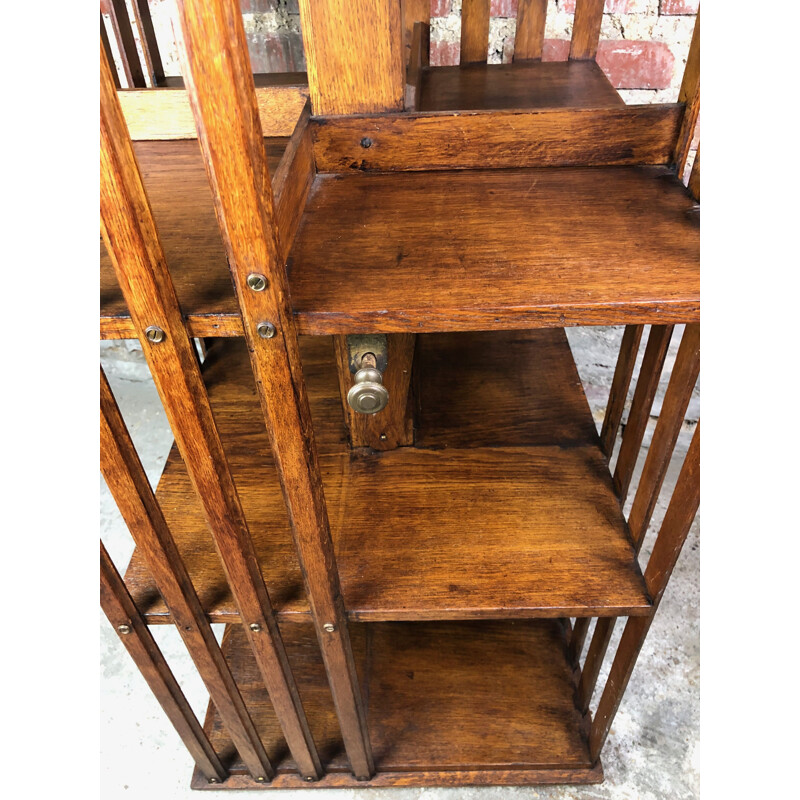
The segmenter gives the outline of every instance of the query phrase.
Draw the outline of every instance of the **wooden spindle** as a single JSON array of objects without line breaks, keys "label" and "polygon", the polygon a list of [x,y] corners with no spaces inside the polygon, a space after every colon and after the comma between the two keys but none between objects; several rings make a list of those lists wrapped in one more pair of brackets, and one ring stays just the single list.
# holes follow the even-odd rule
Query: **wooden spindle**
[{"label": "wooden spindle", "polygon": [[578,707],[584,713],[588,710],[604,658],[615,626],[616,618],[612,617],[598,618],[581,674],[578,689]]},{"label": "wooden spindle", "polygon": [[475,63],[486,63],[488,54],[489,27],[490,15],[490,0],[462,0],[461,20],[460,65]]},{"label": "wooden spindle", "polygon": [[700,16],[698,12],[695,23],[691,44],[684,71],[681,87],[679,92],[678,101],[685,104],[684,113],[679,133],[677,138],[674,158],[677,176],[682,177],[686,164],[700,111]]},{"label": "wooden spindle", "polygon": [[641,368],[635,388],[627,425],[623,434],[621,446],[614,473],[614,484],[621,501],[625,501],[638,457],[657,390],[674,326],[652,325],[650,331]]},{"label": "wooden spindle", "polygon": [[164,82],[164,71],[150,12],[148,0],[134,0],[132,6],[135,24],[139,33],[141,47],[147,71],[155,88]]},{"label": "wooden spindle", "polygon": [[668,469],[673,450],[677,441],[700,369],[700,323],[686,325],[659,417],[647,455],[628,521],[637,552],[640,550]]},{"label": "wooden spindle", "polygon": [[543,51],[547,5],[547,0],[519,0],[517,16],[513,61],[530,60],[541,60]]},{"label": "wooden spindle", "polygon": [[[178,0],[179,44],[185,83],[189,94],[240,307],[244,331],[275,460],[279,472],[313,616],[344,741],[355,777],[368,780],[374,769],[363,704],[354,663],[330,531],[294,321],[290,304],[283,255],[278,238],[273,199],[244,30],[238,3],[233,0]],[[248,287],[247,277],[254,273],[266,276],[266,288],[257,292]]]},{"label": "wooden spindle", "polygon": [[650,615],[643,617],[632,617],[628,619],[609,673],[609,677],[595,713],[590,735],[590,751],[593,760],[597,759],[604,744],[655,613],[699,506],[699,479],[700,427],[698,423],[645,573],[645,582],[653,600],[653,608]]},{"label": "wooden spindle", "polygon": [[[101,472],[138,548],[142,553],[175,624],[222,720],[247,768],[268,761],[264,748],[204,612],[147,478],[105,376],[101,369]],[[321,777],[322,771],[317,759],[315,777]]]},{"label": "wooden spindle", "polygon": [[114,34],[118,47],[120,58],[129,88],[146,88],[146,83],[135,41],[131,24],[127,11],[125,0],[101,0],[101,12],[109,16]]},{"label": "wooden spindle", "polygon": [[102,14],[101,12],[100,19],[100,24],[101,42],[103,51],[111,72],[115,88],[119,89],[120,85],[119,76],[116,69],[113,53],[111,48]]},{"label": "wooden spindle", "polygon": [[[116,92],[105,60],[101,57],[101,227],[115,272],[179,449],[202,506],[247,635],[292,754],[303,774],[316,775],[318,760],[259,567],[247,525],[209,403],[193,343],[188,337]],[[256,780],[268,780],[273,772],[267,759],[247,766]]]},{"label": "wooden spindle", "polygon": [[574,19],[569,59],[574,60],[594,60],[597,54],[605,0],[576,0]]},{"label": "wooden spindle", "polygon": [[582,617],[576,619],[568,645],[570,662],[576,666],[578,665],[590,624],[590,617]]},{"label": "wooden spindle", "polygon": [[217,783],[226,779],[227,773],[210,743],[145,623],[128,592],[101,541],[100,546],[100,599],[102,609],[145,680],[200,770],[209,782]]},{"label": "wooden spindle", "polygon": [[618,430],[620,425],[635,365],[644,325],[627,325],[624,330],[614,375],[600,435],[601,448],[607,459],[611,458],[615,444]]}]

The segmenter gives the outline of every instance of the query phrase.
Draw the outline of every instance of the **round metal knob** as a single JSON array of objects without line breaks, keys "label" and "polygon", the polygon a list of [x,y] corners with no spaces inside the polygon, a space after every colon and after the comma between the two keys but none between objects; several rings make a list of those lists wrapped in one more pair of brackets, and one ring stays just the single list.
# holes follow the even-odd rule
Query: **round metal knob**
[{"label": "round metal knob", "polygon": [[354,411],[364,414],[375,414],[386,407],[389,397],[388,391],[382,384],[382,377],[380,371],[368,366],[357,371],[354,377],[355,382],[348,392],[347,399],[350,406]]}]

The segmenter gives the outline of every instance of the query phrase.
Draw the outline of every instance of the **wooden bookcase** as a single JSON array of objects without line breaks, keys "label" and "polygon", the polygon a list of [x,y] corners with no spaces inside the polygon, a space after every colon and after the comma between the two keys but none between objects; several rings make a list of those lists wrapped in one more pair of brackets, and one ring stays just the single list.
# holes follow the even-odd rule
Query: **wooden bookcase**
[{"label": "wooden bookcase", "polygon": [[[301,1],[308,75],[252,77],[237,0],[178,0],[176,23],[184,80],[164,79],[145,2],[135,3],[147,58],[123,69],[132,86],[148,71],[156,88],[121,90],[106,56],[101,57],[101,337],[139,338],[176,439],[156,492],[152,493],[106,380],[101,375],[101,470],[138,546],[123,577],[101,547],[102,607],[196,760],[196,789],[575,783],[602,781],[600,753],[653,616],[699,505],[699,425],[647,564],[639,556],[699,371],[699,157],[688,188],[680,181],[699,107],[699,35],[695,35],[678,104],[626,107],[595,62],[603,1],[578,0],[569,62],[541,63],[546,2],[520,0],[515,63],[486,65],[489,0],[463,0],[461,67],[429,67],[428,3],[394,0],[352,6],[340,0]],[[626,325],[603,428],[598,435],[563,329],[575,325]],[[388,406],[376,415],[359,415],[349,408],[348,336],[386,334]],[[195,718],[147,629],[157,624],[176,624],[212,698],[204,725]],[[629,515],[623,511],[671,338],[678,324],[684,332]],[[625,625],[607,683],[591,706],[601,666],[617,619]],[[123,4],[111,3],[123,60],[134,62]],[[645,352],[617,457],[611,461],[642,340]],[[220,648],[208,623],[228,626]],[[585,658],[581,658],[591,618],[598,619]],[[192,338],[203,341],[202,365]]]}]

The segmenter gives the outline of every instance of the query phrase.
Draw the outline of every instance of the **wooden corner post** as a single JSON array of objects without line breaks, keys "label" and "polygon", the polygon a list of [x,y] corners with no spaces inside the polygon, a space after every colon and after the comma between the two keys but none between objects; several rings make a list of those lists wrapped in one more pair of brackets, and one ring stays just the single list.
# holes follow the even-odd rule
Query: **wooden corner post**
[{"label": "wooden corner post", "polygon": [[[178,43],[186,86],[191,103],[242,316],[244,333],[303,572],[311,609],[347,753],[356,779],[369,780],[374,770],[365,717],[339,583],[293,317],[290,306],[284,258],[278,238],[272,190],[240,6],[236,0],[177,0]],[[250,275],[262,276],[264,281],[247,281]],[[309,57],[309,72],[313,71],[313,59]]]}]

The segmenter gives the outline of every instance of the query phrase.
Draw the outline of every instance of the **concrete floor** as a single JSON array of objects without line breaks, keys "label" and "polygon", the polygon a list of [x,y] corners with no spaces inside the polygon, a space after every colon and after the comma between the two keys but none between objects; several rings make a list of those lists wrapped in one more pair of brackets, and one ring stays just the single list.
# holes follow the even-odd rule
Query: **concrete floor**
[{"label": "concrete floor", "polygon": [[[620,800],[680,800],[699,797],[699,515],[693,526],[644,647],[602,756],[606,778],[602,785],[587,787],[317,790],[302,797],[410,800],[425,796],[426,800],[541,798],[545,800],[597,800],[609,798]],[[104,616],[100,614],[101,671],[100,692],[100,789],[104,798],[188,798],[192,761]],[[107,343],[102,353],[103,363],[150,480],[154,485],[163,468],[173,437],[139,351]],[[208,696],[176,632],[170,627],[155,626],[153,633],[200,720],[204,718]],[[134,550],[130,537],[101,479],[101,537],[121,572]],[[604,394],[587,365],[600,366],[580,332],[569,336],[589,399]],[[669,497],[692,432],[689,426],[683,431],[663,495]],[[653,537],[652,531],[643,548],[642,563],[646,563]],[[653,521],[656,526],[662,519],[666,504],[660,503]],[[617,628],[608,654],[615,652],[622,625]],[[286,790],[278,796],[289,800],[302,794]],[[608,658],[598,684],[603,686],[608,666]]]}]

